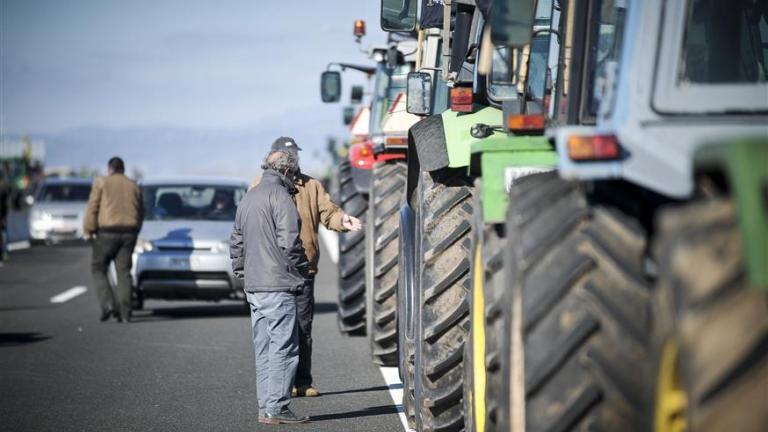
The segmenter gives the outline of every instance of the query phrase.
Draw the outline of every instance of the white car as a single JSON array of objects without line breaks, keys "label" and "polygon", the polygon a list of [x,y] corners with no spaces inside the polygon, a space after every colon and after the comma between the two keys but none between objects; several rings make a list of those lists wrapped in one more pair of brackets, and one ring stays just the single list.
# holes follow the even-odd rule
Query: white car
[{"label": "white car", "polygon": [[88,200],[92,186],[92,179],[63,178],[46,179],[38,188],[34,198],[29,218],[30,236],[30,241],[50,243],[69,240],[77,240],[83,238],[83,221]]},{"label": "white car", "polygon": [[141,185],[145,210],[145,218],[133,256],[132,278],[136,292],[136,305],[141,306],[146,298],[215,300],[226,299],[245,299],[241,281],[234,277],[229,256],[229,241],[238,204],[247,191],[248,183],[238,180],[199,178],[177,178],[144,181]]}]

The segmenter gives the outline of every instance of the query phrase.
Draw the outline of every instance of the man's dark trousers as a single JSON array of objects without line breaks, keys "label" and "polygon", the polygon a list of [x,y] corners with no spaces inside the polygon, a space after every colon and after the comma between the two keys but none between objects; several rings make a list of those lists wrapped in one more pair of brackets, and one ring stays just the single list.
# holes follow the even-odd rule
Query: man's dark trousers
[{"label": "man's dark trousers", "polygon": [[[132,266],[132,253],[137,241],[137,234],[127,233],[99,233],[93,243],[92,268],[92,274],[95,291],[102,311],[116,310],[124,320],[130,315],[131,281],[130,271]],[[117,289],[114,297],[110,287],[107,274],[110,262],[114,260],[117,274]]]},{"label": "man's dark trousers", "polygon": [[295,386],[298,388],[311,386],[313,382],[311,371],[312,341],[312,326],[314,314],[314,287],[315,279],[313,277],[306,280],[305,284],[301,293],[296,297],[299,335],[299,362],[295,382]]}]

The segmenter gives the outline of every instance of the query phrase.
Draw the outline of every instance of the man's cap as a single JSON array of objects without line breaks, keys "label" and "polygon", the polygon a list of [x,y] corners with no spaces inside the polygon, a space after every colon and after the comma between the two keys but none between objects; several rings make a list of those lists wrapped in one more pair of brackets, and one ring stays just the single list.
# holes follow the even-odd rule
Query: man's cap
[{"label": "man's cap", "polygon": [[298,145],[293,138],[289,137],[278,137],[273,143],[271,147],[271,151],[280,151],[297,153],[298,151],[302,150]]}]

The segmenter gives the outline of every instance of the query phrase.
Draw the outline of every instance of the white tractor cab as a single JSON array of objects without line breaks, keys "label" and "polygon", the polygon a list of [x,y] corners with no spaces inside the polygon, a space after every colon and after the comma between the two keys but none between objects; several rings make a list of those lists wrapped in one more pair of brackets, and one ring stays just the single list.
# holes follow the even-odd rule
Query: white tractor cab
[{"label": "white tractor cab", "polygon": [[[584,74],[578,110],[568,112],[583,118],[547,129],[558,150],[558,174],[531,176],[510,190],[510,203],[537,184],[553,193],[539,203],[536,217],[525,221],[526,213],[510,211],[506,232],[543,245],[535,261],[512,260],[516,298],[523,306],[515,312],[521,319],[512,325],[512,357],[525,361],[511,373],[512,419],[517,428],[544,430],[567,417],[571,427],[621,424],[658,431],[685,430],[763,430],[768,421],[763,383],[768,382],[768,302],[768,110],[768,2],[761,0],[720,1],[716,0],[596,0],[586,13],[598,23],[587,36],[598,41],[595,57],[574,54],[573,60],[593,59]],[[542,262],[556,262],[555,269],[584,265],[575,278],[556,270],[532,284],[533,267]],[[544,359],[557,357],[561,339],[587,331],[544,375],[540,373]],[[591,404],[576,419],[566,408],[578,403]],[[553,300],[545,307],[524,306],[541,298]],[[572,389],[602,389],[590,396]],[[520,0],[497,0],[518,7]],[[575,317],[570,323],[556,319],[566,316]]]}]

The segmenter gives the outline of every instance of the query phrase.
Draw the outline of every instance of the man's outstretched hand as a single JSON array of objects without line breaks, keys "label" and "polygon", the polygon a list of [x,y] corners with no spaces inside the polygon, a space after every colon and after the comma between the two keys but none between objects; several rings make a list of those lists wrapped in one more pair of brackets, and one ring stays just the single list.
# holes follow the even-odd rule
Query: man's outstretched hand
[{"label": "man's outstretched hand", "polygon": [[356,218],[345,213],[342,218],[342,224],[343,228],[349,231],[358,231],[361,229],[362,225],[359,219]]}]

